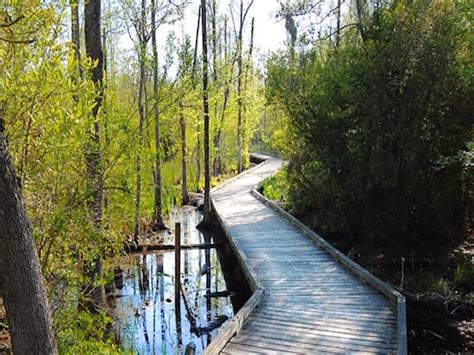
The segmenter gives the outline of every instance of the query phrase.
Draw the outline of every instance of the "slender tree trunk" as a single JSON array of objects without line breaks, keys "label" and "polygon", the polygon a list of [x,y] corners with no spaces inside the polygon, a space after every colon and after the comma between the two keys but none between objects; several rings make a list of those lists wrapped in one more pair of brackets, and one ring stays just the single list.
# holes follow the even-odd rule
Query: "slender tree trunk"
[{"label": "slender tree trunk", "polygon": [[83,71],[81,63],[80,40],[80,29],[79,22],[80,24],[79,15],[79,0],[70,0],[71,20],[71,39],[74,46],[74,56],[78,66],[78,75],[81,80],[83,77]]},{"label": "slender tree trunk", "polygon": [[[107,108],[108,110],[108,103],[107,98],[109,73],[108,70],[107,40],[107,23],[102,30],[103,61],[103,70],[104,74],[103,87],[103,109],[102,109],[104,120],[104,136],[105,152],[110,146],[109,118]],[[108,210],[109,204],[109,199],[108,194],[105,189],[103,193],[104,213]],[[106,167],[108,166],[109,160],[106,155],[103,160]],[[108,5],[110,10],[110,2]]]},{"label": "slender tree trunk", "polygon": [[[201,166],[201,126],[199,116],[197,120],[196,131],[197,142],[196,153],[196,178],[195,187],[196,193],[200,191]],[[200,4],[198,12],[198,20],[196,30],[195,44],[194,51],[192,70],[191,78],[193,85],[193,89],[195,86],[195,75],[197,64],[197,60],[198,56],[197,55],[199,36],[200,25],[201,21],[202,7]]]},{"label": "slender tree trunk", "polygon": [[252,18],[251,27],[250,45],[249,48],[249,59],[247,65],[247,75],[252,68],[253,53],[254,41],[254,31],[255,19],[254,17]]},{"label": "slender tree trunk", "polygon": [[[144,139],[143,143],[149,150],[151,147],[150,141],[151,139],[150,133],[149,114],[149,97],[148,90],[149,74],[148,70],[147,65],[145,65],[144,86],[143,96],[144,112],[144,124],[143,139]],[[155,164],[151,164],[152,170]]]},{"label": "slender tree trunk", "polygon": [[206,0],[201,0],[202,22],[202,37],[203,59],[203,76],[202,80],[203,88],[203,103],[204,125],[204,145],[205,155],[204,153],[205,161],[205,180],[204,203],[204,221],[210,222],[211,218],[210,182],[210,158],[209,129],[209,111],[208,88],[208,57],[207,38],[206,5]]},{"label": "slender tree trunk", "polygon": [[[211,28],[211,33],[212,55],[212,79],[214,83],[214,87],[216,88],[219,86],[218,79],[218,72],[217,36],[217,0],[211,0],[211,18],[210,22]],[[214,151],[213,162],[212,175],[215,176],[217,175],[217,170],[214,164],[216,161],[217,155],[215,154],[217,149],[216,145],[214,143],[213,147]],[[218,110],[219,106],[217,101],[215,101],[213,111],[216,119],[218,115]],[[215,133],[212,141],[215,143]]]},{"label": "slender tree trunk", "polygon": [[[100,0],[90,0],[85,2],[85,37],[86,55],[98,64],[91,71],[91,79],[95,86],[96,92],[95,104],[92,110],[92,114],[94,121],[93,130],[89,133],[91,138],[88,147],[86,147],[86,161],[92,195],[92,200],[90,204],[94,226],[98,235],[102,232],[103,195],[103,180],[101,163],[102,159],[101,143],[100,139],[101,129],[98,114],[102,105],[103,95],[103,55],[101,41],[101,4]],[[101,258],[97,257],[92,266],[88,266],[88,272],[90,279],[90,286],[85,290],[86,294],[91,294],[94,304],[89,303],[88,307],[90,311],[97,311],[105,302],[105,290],[103,286],[93,286],[96,279],[102,277],[102,265]]]},{"label": "slender tree trunk", "polygon": [[147,48],[146,27],[146,0],[141,0],[141,11],[140,24],[138,28],[139,46],[139,63],[140,67],[139,82],[138,105],[139,116],[138,139],[138,148],[136,158],[136,185],[135,208],[135,221],[134,236],[135,242],[138,242],[138,238],[141,232],[140,229],[141,194],[141,186],[142,182],[141,171],[141,156],[144,143],[143,134],[146,117],[146,67],[145,69],[146,61]]},{"label": "slender tree trunk", "polygon": [[341,0],[337,0],[337,4],[336,21],[336,47],[339,47],[340,41],[340,32],[341,24],[340,26],[341,20]]},{"label": "slender tree trunk", "polygon": [[214,147],[213,168],[213,175],[216,176],[221,172],[221,140],[222,132],[224,124],[227,107],[230,94],[230,90],[227,83],[224,85],[228,86],[224,89],[224,98],[222,108],[221,116],[217,132],[214,137]]},{"label": "slender tree trunk", "polygon": [[162,189],[161,166],[161,143],[160,122],[159,103],[158,80],[158,57],[156,33],[156,0],[152,0],[151,3],[152,8],[151,15],[151,21],[152,31],[151,35],[152,43],[152,48],[153,82],[153,108],[154,122],[155,144],[155,158],[154,181],[154,196],[155,200],[154,211],[154,225],[155,229],[162,229],[164,226],[162,215]]},{"label": "slender tree trunk", "polygon": [[237,138],[238,170],[239,174],[243,170],[242,153],[242,128],[243,106],[243,94],[242,90],[243,68],[243,25],[244,20],[243,7],[243,0],[241,0],[240,5],[240,12],[239,16],[240,20],[237,48],[238,54],[238,80],[237,84],[238,106]]},{"label": "slender tree trunk", "polygon": [[225,78],[224,83],[224,92],[221,116],[218,128],[216,133],[214,137],[214,146],[213,173],[216,177],[221,171],[221,137],[224,124],[227,106],[230,95],[229,78],[232,78],[233,74],[234,65],[234,61],[230,62],[228,54],[228,44],[230,43],[230,39],[228,43],[227,36],[227,17],[224,22],[224,67],[230,64],[230,73],[228,76],[226,72],[223,74]]},{"label": "slender tree trunk", "polygon": [[201,173],[202,175],[201,158],[202,153],[201,144],[201,121],[198,117],[198,119],[196,127],[196,138],[197,142],[196,151],[196,175],[195,188],[196,192],[201,192]]},{"label": "slender tree trunk", "polygon": [[201,5],[199,5],[198,14],[198,19],[196,28],[195,41],[193,57],[192,69],[191,78],[192,76],[193,87],[195,87],[195,80],[194,82],[195,77],[198,55],[198,49],[199,37],[201,18]]},{"label": "slender tree trunk", "polygon": [[364,8],[365,0],[355,0],[356,10],[358,22],[357,28],[358,26],[359,33],[364,43],[367,40],[365,31],[364,22],[364,17],[365,19],[364,12]]},{"label": "slender tree trunk", "polygon": [[[248,130],[246,119],[246,107],[242,101],[242,112],[243,114],[241,120],[241,151],[242,153],[241,158],[242,166],[242,170],[248,167],[249,147],[248,135],[247,128]],[[246,95],[245,94],[247,90],[248,77],[250,72],[252,68],[253,44],[254,34],[254,26],[255,18],[252,18],[251,27],[251,33],[249,51],[249,57],[246,65],[242,74],[243,78],[242,89],[242,95]]]},{"label": "slender tree trunk", "polygon": [[32,235],[32,229],[26,214],[17,176],[14,170],[11,158],[8,152],[6,138],[3,131],[3,118],[0,117],[0,253],[0,288],[4,298],[7,311],[14,354],[56,354],[57,352],[50,313],[48,305],[46,289],[36,248]]},{"label": "slender tree trunk", "polygon": [[183,111],[183,105],[181,101],[179,104],[180,127],[181,129],[181,143],[182,165],[182,205],[186,205],[189,203],[189,199],[187,183],[187,157],[186,134],[186,123]]},{"label": "slender tree trunk", "polygon": [[211,37],[212,43],[212,47],[213,67],[213,78],[214,82],[217,82],[218,78],[217,59],[217,5],[216,0],[212,0],[211,6],[212,8],[211,29],[212,33]]},{"label": "slender tree trunk", "polygon": [[146,44],[140,43],[140,73],[139,82],[138,105],[139,116],[138,139],[138,148],[136,158],[136,185],[135,208],[135,222],[134,237],[136,242],[138,241],[138,237],[140,234],[140,221],[141,199],[141,157],[143,145],[143,130],[145,118],[144,98],[145,90],[145,66]]}]

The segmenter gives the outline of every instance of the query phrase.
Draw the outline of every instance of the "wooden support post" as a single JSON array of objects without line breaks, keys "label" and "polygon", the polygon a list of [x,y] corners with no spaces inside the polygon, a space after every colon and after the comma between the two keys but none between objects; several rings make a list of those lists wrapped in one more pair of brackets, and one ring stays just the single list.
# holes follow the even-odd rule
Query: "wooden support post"
[{"label": "wooden support post", "polygon": [[181,288],[181,238],[180,240],[181,232],[181,228],[180,223],[176,223],[175,226],[175,311],[177,331],[181,326],[180,300]]}]

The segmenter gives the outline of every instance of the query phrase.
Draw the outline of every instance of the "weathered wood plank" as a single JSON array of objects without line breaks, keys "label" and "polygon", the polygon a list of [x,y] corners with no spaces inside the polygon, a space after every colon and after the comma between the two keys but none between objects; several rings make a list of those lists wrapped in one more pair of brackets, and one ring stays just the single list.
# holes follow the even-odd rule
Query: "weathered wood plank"
[{"label": "weathered wood plank", "polygon": [[281,316],[283,317],[297,319],[305,319],[329,320],[335,322],[339,322],[362,325],[363,324],[382,324],[386,330],[387,324],[394,326],[397,322],[395,315],[391,312],[389,315],[383,314],[382,315],[370,313],[360,313],[334,312],[325,312],[321,310],[311,312],[309,311],[304,313],[292,308],[271,308],[267,306],[262,306],[259,310],[259,314],[265,314]]},{"label": "weathered wood plank", "polygon": [[331,352],[338,353],[345,352],[383,353],[385,354],[394,352],[394,346],[380,347],[375,346],[372,344],[357,344],[353,342],[345,342],[340,339],[329,339],[325,337],[319,337],[314,336],[310,337],[298,336],[288,333],[275,333],[259,332],[257,335],[249,330],[243,330],[238,341],[241,343],[270,347],[280,346],[299,353],[318,352]]},{"label": "weathered wood plank", "polygon": [[[344,329],[336,328],[329,323],[321,324],[311,323],[313,324],[292,321],[289,319],[285,321],[279,319],[263,317],[258,313],[254,316],[250,317],[248,325],[245,329],[254,330],[261,330],[266,329],[279,335],[283,330],[285,334],[296,334],[313,336],[334,337],[344,339],[351,339],[357,342],[361,342],[366,345],[366,343],[373,343],[387,345],[395,341],[391,333],[385,329],[385,332],[375,332],[373,326],[361,328],[347,327]],[[299,341],[296,337],[294,341]]]},{"label": "weathered wood plank", "polygon": [[397,321],[397,315],[392,310],[388,311],[380,311],[376,313],[370,312],[364,310],[348,309],[346,310],[338,308],[338,309],[332,307],[323,309],[319,308],[311,309],[311,311],[306,312],[302,312],[300,307],[299,309],[293,306],[289,306],[286,304],[274,304],[271,306],[265,305],[264,309],[274,310],[283,314],[285,313],[297,315],[302,314],[307,314],[316,317],[330,317],[347,319],[352,320],[369,320],[375,322],[380,321],[393,323],[396,327]]},{"label": "weathered wood plank", "polygon": [[[253,344],[243,344],[234,342],[230,342],[226,348],[226,351],[230,351],[231,354],[243,352],[246,354],[274,354],[279,351],[277,351],[271,348],[267,347],[258,346]],[[284,353],[298,353],[293,351],[292,351],[288,350]],[[280,352],[284,352],[281,349]]]},{"label": "weathered wood plank", "polygon": [[354,351],[369,350],[383,352],[388,352],[392,351],[397,347],[395,342],[382,341],[376,342],[371,339],[365,338],[361,333],[359,338],[345,338],[332,333],[324,334],[313,332],[304,333],[297,331],[280,332],[275,332],[272,328],[263,326],[256,331],[257,327],[253,327],[253,324],[248,325],[250,326],[242,330],[237,339],[241,341],[243,336],[250,335],[263,338],[271,338],[289,341],[298,346],[311,346],[324,344],[334,349],[343,350],[348,350],[350,349]]}]

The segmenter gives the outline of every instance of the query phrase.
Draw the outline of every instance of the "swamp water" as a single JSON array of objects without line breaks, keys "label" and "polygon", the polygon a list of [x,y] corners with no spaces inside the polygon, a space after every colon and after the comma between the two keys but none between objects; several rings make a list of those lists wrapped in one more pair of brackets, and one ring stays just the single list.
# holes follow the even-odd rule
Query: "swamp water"
[{"label": "swamp water", "polygon": [[[171,214],[168,226],[174,226],[177,221],[181,224],[181,245],[200,244],[215,244],[215,246],[202,249],[194,248],[181,250],[181,275],[182,291],[179,296],[179,306],[176,308],[175,281],[175,250],[152,251],[128,254],[119,261],[115,281],[116,291],[115,308],[115,330],[118,340],[127,351],[140,354],[182,354],[192,349],[197,353],[201,353],[246,301],[250,295],[250,290],[235,258],[221,232],[207,232],[203,234],[195,228],[202,218],[202,214],[194,209],[178,209]],[[164,234],[163,244],[174,244],[174,230]]]}]

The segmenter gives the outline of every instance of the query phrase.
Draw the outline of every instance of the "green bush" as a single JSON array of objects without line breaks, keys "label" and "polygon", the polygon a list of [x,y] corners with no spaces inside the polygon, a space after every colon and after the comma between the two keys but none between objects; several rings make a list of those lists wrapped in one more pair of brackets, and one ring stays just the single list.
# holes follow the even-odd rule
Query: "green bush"
[{"label": "green bush", "polygon": [[[468,144],[472,137],[473,88],[472,37],[465,9],[457,2],[417,2],[399,1],[394,8],[381,8],[375,12],[367,29],[367,40],[363,42],[350,34],[339,48],[331,48],[320,42],[309,52],[301,53],[297,59],[272,59],[268,65],[268,90],[276,105],[284,106],[290,119],[296,141],[291,143],[290,162],[288,169],[289,191],[287,200],[294,211],[311,217],[314,225],[328,233],[363,238],[395,241],[413,245],[422,241],[456,238],[462,231],[466,210],[467,168],[464,163]],[[284,73],[281,66],[293,68]]]},{"label": "green bush", "polygon": [[276,174],[264,180],[261,185],[264,196],[271,200],[279,202],[285,203],[287,198],[288,185],[287,182],[286,171],[282,170]]}]

